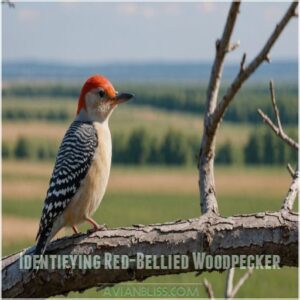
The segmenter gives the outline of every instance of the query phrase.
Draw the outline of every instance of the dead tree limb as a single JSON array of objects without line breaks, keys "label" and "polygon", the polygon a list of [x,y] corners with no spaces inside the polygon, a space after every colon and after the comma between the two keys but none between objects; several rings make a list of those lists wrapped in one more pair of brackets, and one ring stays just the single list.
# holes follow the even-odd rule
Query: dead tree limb
[{"label": "dead tree limb", "polygon": [[1,4],[2,2],[2,4],[6,4],[11,8],[15,8],[15,4],[9,0],[2,0]]},{"label": "dead tree limb", "polygon": [[225,26],[223,33],[222,38],[216,42],[216,54],[210,77],[209,83],[206,96],[206,105],[204,123],[204,130],[201,145],[198,164],[199,172],[199,179],[200,199],[201,209],[202,213],[211,212],[218,213],[218,206],[215,193],[214,167],[215,136],[211,129],[210,119],[216,107],[218,94],[219,92],[225,56],[230,48],[230,40],[240,7],[240,2],[233,2],[231,5]]},{"label": "dead tree limb", "polygon": [[[298,266],[298,215],[292,212],[282,211],[278,212],[266,212],[254,214],[235,216],[225,218],[218,216],[213,217],[206,214],[199,218],[170,223],[114,229],[103,231],[99,231],[89,234],[78,234],[51,242],[46,254],[72,254],[76,255],[85,254],[98,255],[102,257],[106,253],[117,255],[125,254],[132,258],[136,257],[137,253],[149,254],[158,256],[187,255],[190,263],[187,269],[138,269],[134,262],[129,269],[119,270],[96,269],[86,270],[74,270],[70,269],[56,270],[41,270],[33,277],[32,272],[20,271],[18,261],[20,253],[2,259],[2,296],[6,298],[15,298],[48,297],[63,294],[72,291],[81,291],[91,287],[136,280],[140,281],[152,276],[190,272],[197,271],[202,272],[216,270],[216,267],[209,269],[196,269],[193,263],[193,253],[198,252],[210,255],[231,255],[236,254],[259,255],[270,254],[280,256],[280,266]],[[30,254],[34,249],[32,248],[26,252]],[[222,267],[217,271],[223,271]]]},{"label": "dead tree limb", "polygon": [[298,0],[291,3],[289,8],[281,20],[276,26],[266,43],[262,49],[254,59],[241,71],[238,74],[228,89],[220,102],[217,106],[212,117],[212,127],[214,131],[215,131],[224,114],[230,103],[234,98],[236,94],[240,89],[242,85],[257,69],[264,61],[268,61],[269,59],[268,55],[272,47],[275,43],[284,29],[292,18],[295,17],[296,9],[298,5]]},{"label": "dead tree limb", "polygon": [[258,109],[257,111],[262,118],[265,123],[274,131],[276,135],[280,137],[283,141],[291,146],[295,149],[298,150],[299,146],[300,145],[296,142],[274,124],[271,120],[267,115],[263,113],[261,109]]},{"label": "dead tree limb", "polygon": [[288,192],[284,200],[282,207],[283,210],[287,210],[291,211],[293,208],[294,202],[299,192],[299,171],[296,171],[294,175],[293,180],[290,187]]},{"label": "dead tree limb", "polygon": [[226,282],[225,293],[224,297],[225,299],[229,299],[231,296],[233,288],[233,282],[235,270],[234,268],[230,268],[227,272]]},{"label": "dead tree limb", "polygon": [[[298,151],[299,149],[299,144],[287,135],[284,131],[282,127],[281,119],[280,118],[280,113],[276,101],[274,89],[274,85],[272,81],[270,81],[270,88],[271,100],[275,117],[277,125],[274,124],[268,116],[263,113],[259,108],[258,112],[262,118],[265,123],[269,125],[269,126],[281,140],[294,149]],[[294,202],[298,194],[299,190],[299,172],[297,169],[296,173],[288,163],[287,168],[293,179],[290,187],[282,207],[283,210],[292,210]]]},{"label": "dead tree limb", "polygon": [[276,120],[277,125],[275,125],[272,121],[267,115],[263,113],[261,109],[257,109],[259,114],[262,118],[265,123],[273,130],[273,132],[287,144],[293,148],[298,151],[299,149],[299,144],[287,135],[283,130],[280,118],[280,115],[278,107],[276,102],[274,89],[274,85],[272,81],[270,81],[270,90],[272,105],[274,112],[274,113]]},{"label": "dead tree limb", "polygon": [[263,48],[253,60],[245,67],[246,54],[243,55],[240,66],[239,72],[234,80],[219,103],[217,103],[224,61],[230,41],[231,36],[239,9],[240,3],[236,2],[232,3],[227,19],[222,38],[216,42],[216,54],[209,82],[206,99],[206,108],[204,122],[204,127],[198,161],[200,198],[201,210],[203,214],[209,212],[218,213],[218,206],[216,198],[216,191],[214,175],[214,164],[215,148],[216,132],[228,107],[243,84],[264,61],[269,60],[268,56],[271,49],[274,44],[290,20],[296,15],[297,1],[291,3],[289,8],[270,36]]},{"label": "dead tree limb", "polygon": [[247,280],[252,274],[253,272],[253,268],[249,268],[245,273],[239,280],[235,287],[232,290],[230,294],[228,299],[230,299],[234,298],[238,291],[241,287]]},{"label": "dead tree limb", "polygon": [[293,179],[296,174],[294,170],[289,163],[288,165],[287,163],[287,169]]},{"label": "dead tree limb", "polygon": [[214,300],[215,298],[214,299],[214,294],[212,286],[210,282],[205,278],[204,277],[203,283],[207,294],[209,298],[209,299]]},{"label": "dead tree limb", "polygon": [[[228,269],[226,279],[225,291],[224,295],[224,299],[233,299],[237,293],[238,291],[250,276],[252,275],[253,271],[253,267],[250,267],[239,280],[235,286],[234,285],[234,280],[235,268],[232,268]],[[210,299],[214,299],[213,288],[211,284],[205,279],[204,280],[204,286],[207,294]]]},{"label": "dead tree limb", "polygon": [[[230,39],[234,26],[240,3],[233,3],[231,6],[221,41],[217,40],[216,55],[208,87],[206,101],[206,109],[204,121],[204,127],[198,161],[200,197],[200,201],[202,214],[208,213],[213,214],[218,214],[218,205],[216,197],[216,192],[214,174],[214,163],[216,134],[226,110],[243,84],[255,71],[264,61],[270,62],[269,53],[272,47],[292,17],[296,16],[296,8],[299,3],[295,1],[291,5],[271,35],[262,49],[254,59],[246,67],[246,53],[244,53],[240,64],[240,70],[236,77],[226,92],[221,101],[217,104],[217,100],[219,92],[222,72],[226,51],[224,51],[224,44],[230,45]],[[234,269],[230,269],[228,273],[225,292],[225,298],[230,299],[234,297],[238,290],[252,273],[250,269],[240,280],[233,290],[233,283]],[[292,146],[298,145],[294,142],[283,132],[275,99],[273,86],[271,82],[270,86],[272,103],[278,126],[277,134]],[[292,209],[295,198],[298,192],[298,179],[294,178],[293,182],[286,197],[282,208],[284,211]],[[209,296],[209,290],[207,285],[206,290]],[[276,128],[271,126],[273,130]]]}]

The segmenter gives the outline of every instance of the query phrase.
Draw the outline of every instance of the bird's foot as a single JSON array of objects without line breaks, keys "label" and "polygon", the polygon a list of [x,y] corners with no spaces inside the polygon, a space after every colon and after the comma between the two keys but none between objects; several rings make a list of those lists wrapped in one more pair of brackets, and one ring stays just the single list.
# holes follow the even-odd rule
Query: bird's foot
[{"label": "bird's foot", "polygon": [[97,224],[97,226],[95,226],[87,231],[87,233],[94,233],[92,232],[107,230],[107,228],[106,224],[100,224],[102,225]]},{"label": "bird's foot", "polygon": [[88,229],[88,233],[92,233],[93,232],[107,229],[106,225],[105,224],[101,225],[100,225],[94,220],[92,218],[86,217],[85,220],[94,226],[93,227],[93,228],[89,230]]},{"label": "bird's foot", "polygon": [[78,234],[79,232],[76,226],[74,225],[73,224],[72,228],[74,232],[74,234]]}]

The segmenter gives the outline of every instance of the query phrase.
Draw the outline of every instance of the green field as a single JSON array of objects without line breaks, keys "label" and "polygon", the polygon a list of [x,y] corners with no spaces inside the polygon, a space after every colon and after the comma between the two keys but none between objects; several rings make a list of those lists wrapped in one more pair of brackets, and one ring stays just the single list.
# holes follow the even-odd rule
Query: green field
[{"label": "green field", "polygon": [[[200,215],[198,184],[198,173],[195,163],[182,167],[150,166],[113,166],[108,189],[99,209],[94,216],[99,223],[105,223],[110,228],[141,223],[146,224],[196,217]],[[3,161],[3,199],[2,203],[3,231],[2,255],[6,255],[34,244],[42,207],[54,161],[17,160],[9,159]],[[217,195],[221,214],[225,216],[269,210],[274,211],[280,208],[291,180],[284,166],[247,166],[238,165],[229,167],[216,166],[216,174]],[[200,140],[203,121],[201,117],[187,112],[168,111],[148,106],[123,105],[119,107],[113,115],[110,121],[113,135],[117,133],[125,135],[135,129],[143,127],[160,138],[171,128],[180,131],[186,135],[193,136]],[[263,297],[278,298],[285,297],[296,298],[298,290],[298,274],[296,268],[284,268],[280,270],[257,270],[238,293],[236,297]],[[51,143],[58,146],[70,120],[53,121],[30,118],[26,119],[3,120],[3,141],[11,145],[21,136],[30,138],[33,144]],[[75,113],[74,100],[41,97],[40,101],[9,96],[3,98],[3,111],[16,108],[22,112],[36,111],[40,114],[63,110],[70,116]],[[223,297],[226,274],[212,272],[196,277],[193,273],[170,276],[148,278],[145,283],[175,284],[186,283],[199,283],[202,297],[206,297],[202,284],[204,276],[212,283],[216,297]],[[228,140],[234,145],[243,147],[248,139],[250,132],[266,127],[263,123],[253,124],[223,122],[217,137],[217,147]],[[92,289],[83,293],[70,293],[70,297],[97,297],[104,294]],[[61,231],[60,236],[71,234],[71,230]],[[79,228],[84,232],[88,227],[84,225]],[[243,272],[238,270],[236,278]]]},{"label": "green field", "polygon": [[[147,224],[196,217],[200,214],[197,183],[197,170],[192,168],[145,168],[117,167],[112,170],[111,179],[108,190],[99,210],[95,213],[95,219],[100,223],[104,223],[111,227],[125,226],[142,223]],[[34,239],[51,168],[51,163],[37,163],[27,164],[26,162],[4,161],[3,166],[3,201],[2,206],[4,222],[3,227],[4,232],[3,249],[3,256],[34,244]],[[220,210],[222,215],[227,215],[279,209],[290,180],[288,173],[283,168],[217,168],[216,173]],[[284,268],[280,270],[256,270],[254,274],[239,292],[238,297],[297,297],[297,268]],[[151,278],[144,282],[149,283],[195,283],[202,282],[203,277],[208,278],[213,284],[217,295],[222,296],[226,275],[215,272],[211,274],[204,274],[197,278],[193,273]],[[99,293],[92,289],[82,294],[72,293],[71,297],[97,297]],[[10,222],[22,223],[22,228],[9,229]],[[23,190],[19,184],[27,185],[31,183],[30,191]],[[239,177],[239,186],[232,187],[233,183],[237,181]],[[86,230],[87,226],[83,225],[80,230]],[[72,234],[69,230],[61,235]],[[160,183],[165,177],[165,184]]]}]

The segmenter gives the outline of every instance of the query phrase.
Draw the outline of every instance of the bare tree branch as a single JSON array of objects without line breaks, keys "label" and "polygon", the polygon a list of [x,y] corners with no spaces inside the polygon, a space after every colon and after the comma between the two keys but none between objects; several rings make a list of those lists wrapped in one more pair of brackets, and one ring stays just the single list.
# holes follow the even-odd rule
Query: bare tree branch
[{"label": "bare tree branch", "polygon": [[294,174],[293,180],[290,187],[288,192],[285,198],[281,209],[291,211],[293,208],[294,202],[299,192],[299,170],[297,170]]},{"label": "bare tree branch", "polygon": [[290,164],[287,164],[287,169],[289,172],[292,178],[296,177],[295,176],[295,172],[293,168],[292,168]]},{"label": "bare tree branch", "polygon": [[[135,280],[141,281],[151,276],[183,273],[196,271],[203,272],[209,271],[205,267],[197,270],[193,262],[193,253],[204,253],[208,255],[263,255],[267,253],[280,256],[280,266],[298,266],[298,215],[288,211],[279,212],[266,212],[225,218],[215,215],[211,217],[208,213],[197,219],[183,220],[169,223],[113,229],[86,234],[79,234],[54,241],[49,246],[46,254],[74,254],[79,255],[83,254],[104,256],[105,252],[115,255],[127,254],[130,258],[136,257],[137,253],[160,256],[187,255],[190,263],[187,269],[166,269],[160,268],[144,269],[138,269],[135,263],[131,264],[129,269],[107,269],[103,268],[87,270],[70,269],[50,270],[40,270],[34,277],[31,271],[20,270],[19,263],[19,258],[22,252],[6,257],[2,259],[2,297],[7,298],[17,298],[48,297],[67,293],[71,291],[81,291],[93,287]],[[34,247],[27,251],[28,255],[34,251]],[[222,269],[209,269],[214,270],[222,271]]]},{"label": "bare tree branch", "polygon": [[244,67],[246,59],[246,53],[244,53],[240,64],[240,72],[244,72]]},{"label": "bare tree branch", "polygon": [[265,123],[273,130],[278,137],[279,137],[286,143],[293,148],[297,150],[299,149],[299,144],[291,138],[283,131],[281,123],[279,110],[276,103],[275,95],[274,90],[274,86],[272,81],[270,81],[270,87],[271,99],[275,117],[276,118],[277,126],[275,125],[267,115],[263,113],[261,109],[257,110],[259,114],[262,118]]},{"label": "bare tree branch", "polygon": [[226,282],[225,295],[225,299],[233,299],[238,291],[241,287],[251,275],[253,272],[253,268],[249,268],[245,273],[239,280],[235,287],[233,283],[235,270],[236,269],[232,268],[228,270],[227,275]]},{"label": "bare tree branch", "polygon": [[283,130],[280,118],[280,115],[278,107],[276,102],[274,89],[274,85],[272,81],[270,81],[270,90],[272,105],[277,124],[277,126],[273,123],[269,117],[263,113],[261,109],[258,109],[258,112],[262,118],[265,123],[269,125],[269,126],[275,133],[275,134],[279,137],[286,143],[290,146],[297,150],[299,149],[299,144],[296,142],[286,134]]},{"label": "bare tree branch", "polygon": [[273,130],[278,137],[279,137],[286,143],[293,148],[297,150],[299,149],[299,144],[296,142],[286,134],[277,127],[266,114],[263,113],[261,109],[258,109],[257,111],[262,118],[265,123]]},{"label": "bare tree branch", "polygon": [[[274,86],[272,81],[270,81],[270,87],[271,99],[275,117],[276,118],[277,126],[272,122],[268,116],[263,113],[259,108],[258,111],[265,123],[269,125],[269,126],[276,134],[283,141],[293,148],[297,150],[299,149],[299,145],[283,131],[282,125],[281,123],[279,110],[277,106],[275,97]],[[293,179],[292,183],[286,196],[283,203],[282,208],[284,210],[292,210],[293,208],[294,202],[298,194],[299,190],[299,171],[295,172],[288,163],[287,168]]]},{"label": "bare tree branch", "polygon": [[252,274],[253,272],[253,268],[249,268],[246,273],[242,276],[232,291],[230,297],[231,295],[230,299],[234,298],[236,294],[241,287]]},{"label": "bare tree branch", "polygon": [[219,90],[225,55],[230,44],[231,33],[232,34],[240,4],[239,2],[234,2],[231,6],[222,38],[217,41],[216,54],[211,74],[206,97],[206,109],[205,113],[203,134],[198,159],[200,198],[201,209],[202,213],[213,213],[218,214],[218,205],[216,197],[216,192],[214,174],[214,164],[215,148],[216,132],[227,108],[243,84],[261,64],[265,60],[269,61],[268,53],[292,17],[294,17],[298,2],[293,2],[273,32],[260,52],[250,63],[247,67],[244,67],[246,57],[244,53],[241,63],[241,68],[235,79],[226,92],[222,100],[217,104],[217,99]]},{"label": "bare tree branch", "polygon": [[232,3],[229,11],[227,19],[222,36],[221,40],[216,40],[216,54],[210,77],[207,93],[207,100],[206,102],[207,106],[206,110],[210,113],[214,111],[216,104],[219,91],[221,78],[222,76],[224,60],[226,54],[230,48],[230,40],[239,10],[240,5],[240,1]]},{"label": "bare tree branch", "polygon": [[274,88],[274,84],[272,80],[271,80],[269,84],[270,91],[272,104],[273,109],[274,113],[274,114],[276,118],[277,125],[280,132],[281,133],[283,132],[281,123],[279,110],[277,106],[275,95]]},{"label": "bare tree branch", "polygon": [[214,147],[215,136],[210,131],[210,117],[213,113],[215,109],[219,92],[225,56],[230,48],[230,40],[240,7],[240,1],[231,3],[231,5],[221,40],[217,40],[216,45],[216,51],[215,58],[212,69],[206,96],[206,105],[204,123],[204,130],[201,145],[198,161],[199,175],[200,202],[202,213],[212,212],[218,214],[218,206],[215,193],[214,174],[214,155],[215,145]]},{"label": "bare tree branch", "polygon": [[11,8],[15,8],[15,4],[9,0],[2,0],[1,4],[2,2],[2,4],[6,4]]},{"label": "bare tree branch", "polygon": [[225,94],[222,100],[216,108],[212,117],[212,131],[215,132],[228,106],[245,81],[250,77],[253,73],[265,60],[269,61],[270,60],[268,56],[271,49],[274,44],[290,20],[295,16],[295,12],[298,5],[298,0],[291,3],[289,8],[281,20],[275,28],[273,32],[260,52],[242,72],[239,72],[237,76]]},{"label": "bare tree branch", "polygon": [[227,299],[231,298],[231,296],[233,288],[233,282],[235,270],[234,268],[230,268],[227,272],[226,283],[225,293],[224,298]]},{"label": "bare tree branch", "polygon": [[[258,108],[258,112],[266,124],[268,124],[270,128],[274,131],[279,138],[293,148],[299,151],[299,144],[291,138],[283,131],[282,124],[280,118],[280,113],[276,101],[274,89],[274,85],[272,81],[270,81],[270,90],[272,105],[274,113],[276,120],[277,126],[272,122],[270,118],[266,115]],[[289,210],[289,211],[293,209],[294,202],[298,194],[299,190],[299,172],[297,169],[296,173],[288,163],[287,168],[293,179],[292,183],[282,205],[282,210]]]},{"label": "bare tree branch", "polygon": [[205,278],[204,279],[203,283],[207,294],[209,298],[210,299],[214,300],[215,298],[214,299],[214,294],[212,286],[209,281]]}]

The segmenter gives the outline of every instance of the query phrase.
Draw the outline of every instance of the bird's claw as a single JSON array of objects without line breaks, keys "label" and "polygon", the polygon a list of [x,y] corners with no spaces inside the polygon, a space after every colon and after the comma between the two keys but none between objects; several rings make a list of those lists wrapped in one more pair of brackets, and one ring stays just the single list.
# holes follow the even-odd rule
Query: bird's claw
[{"label": "bird's claw", "polygon": [[106,224],[103,224],[99,225],[97,227],[93,227],[93,228],[87,230],[87,233],[94,233],[92,232],[107,230],[107,228]]}]

